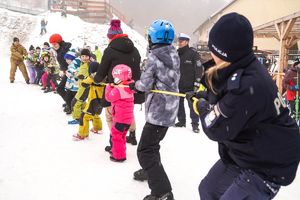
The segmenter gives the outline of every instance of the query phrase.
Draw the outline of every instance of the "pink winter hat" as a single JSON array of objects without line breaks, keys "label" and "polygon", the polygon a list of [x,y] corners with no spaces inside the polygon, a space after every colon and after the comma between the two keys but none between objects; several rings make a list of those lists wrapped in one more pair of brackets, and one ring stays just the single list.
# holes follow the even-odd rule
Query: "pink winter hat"
[{"label": "pink winter hat", "polygon": [[114,35],[121,34],[123,34],[123,32],[121,28],[121,21],[117,19],[113,20],[111,20],[110,24],[110,28],[108,30],[107,37],[110,39],[112,39]]}]

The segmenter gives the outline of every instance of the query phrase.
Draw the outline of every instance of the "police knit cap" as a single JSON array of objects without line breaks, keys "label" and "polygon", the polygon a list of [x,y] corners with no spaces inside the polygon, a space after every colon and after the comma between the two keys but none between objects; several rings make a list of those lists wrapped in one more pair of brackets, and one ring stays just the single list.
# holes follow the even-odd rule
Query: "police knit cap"
[{"label": "police knit cap", "polygon": [[110,28],[108,30],[107,36],[110,40],[111,39],[116,35],[119,34],[123,34],[123,32],[121,28],[121,21],[119,20],[111,20],[110,24]]},{"label": "police knit cap", "polygon": [[235,62],[239,60],[252,52],[253,44],[253,30],[251,25],[248,19],[242,15],[235,13],[230,13],[221,17],[212,28],[209,34],[208,46],[211,52],[218,57],[225,61],[230,62]]}]

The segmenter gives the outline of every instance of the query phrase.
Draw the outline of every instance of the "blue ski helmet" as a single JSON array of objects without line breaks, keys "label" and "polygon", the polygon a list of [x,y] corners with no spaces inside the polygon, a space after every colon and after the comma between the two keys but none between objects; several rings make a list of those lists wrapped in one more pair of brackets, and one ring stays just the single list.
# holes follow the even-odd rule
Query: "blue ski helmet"
[{"label": "blue ski helmet", "polygon": [[159,20],[154,21],[151,25],[148,30],[148,34],[150,38],[152,43],[155,44],[159,43],[162,44],[170,44],[173,42],[174,38],[174,30],[173,25],[169,22],[168,21],[159,19]]}]

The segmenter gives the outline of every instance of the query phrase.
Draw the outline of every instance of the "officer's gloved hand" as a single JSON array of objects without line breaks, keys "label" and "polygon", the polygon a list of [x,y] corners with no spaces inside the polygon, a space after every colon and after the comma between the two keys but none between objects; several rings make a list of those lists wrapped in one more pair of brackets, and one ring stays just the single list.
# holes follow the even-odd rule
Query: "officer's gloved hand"
[{"label": "officer's gloved hand", "polygon": [[186,96],[185,97],[188,101],[193,102],[192,98],[195,97],[195,92],[194,91],[190,91],[185,93]]},{"label": "officer's gloved hand", "polygon": [[197,108],[199,112],[200,115],[207,114],[209,110],[210,107],[208,101],[203,98],[200,98],[197,103]]},{"label": "officer's gloved hand", "polygon": [[206,100],[208,100],[208,95],[207,91],[200,91],[196,93],[195,92],[195,97],[198,99],[202,98]]}]

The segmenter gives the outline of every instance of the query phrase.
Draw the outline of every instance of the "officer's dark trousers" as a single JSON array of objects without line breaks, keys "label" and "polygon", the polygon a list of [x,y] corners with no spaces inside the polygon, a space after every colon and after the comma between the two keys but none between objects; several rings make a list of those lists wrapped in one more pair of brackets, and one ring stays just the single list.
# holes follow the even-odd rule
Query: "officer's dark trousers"
[{"label": "officer's dark trousers", "polygon": [[148,184],[152,195],[159,196],[172,190],[170,182],[165,171],[161,162],[159,150],[160,150],[160,142],[164,137],[168,129],[168,127],[159,126],[151,124],[147,122],[144,127],[138,147],[137,152],[139,162],[141,166],[148,174]]},{"label": "officer's dark trousers", "polygon": [[67,81],[67,77],[68,76],[64,75],[61,80],[61,81],[58,86],[57,89],[56,88],[58,94],[62,97],[65,102],[66,102],[65,95],[65,86]]},{"label": "officer's dark trousers", "polygon": [[281,187],[277,185],[268,181],[265,181],[257,175],[257,174],[250,170],[245,170],[233,165],[226,165],[220,160],[215,163],[215,164],[210,170],[206,177],[202,180],[199,186],[199,192],[201,200],[269,200],[275,197],[280,188]]},{"label": "officer's dark trousers", "polygon": [[[179,105],[178,116],[177,114],[178,120],[179,122],[186,123],[186,117],[184,104],[185,98],[180,98]],[[190,109],[190,117],[192,121],[192,125],[193,124],[198,126],[199,122],[199,117],[194,111],[192,103],[189,101],[188,100],[188,105]]]}]

